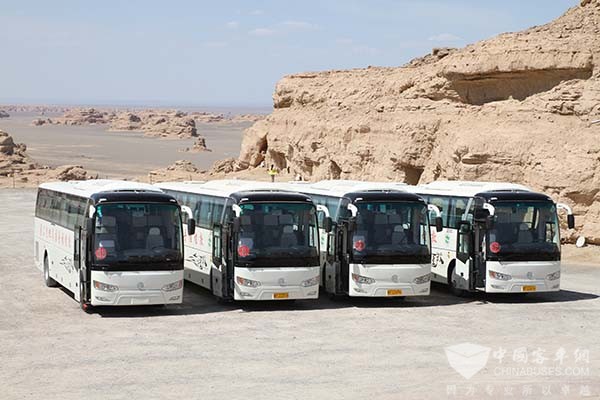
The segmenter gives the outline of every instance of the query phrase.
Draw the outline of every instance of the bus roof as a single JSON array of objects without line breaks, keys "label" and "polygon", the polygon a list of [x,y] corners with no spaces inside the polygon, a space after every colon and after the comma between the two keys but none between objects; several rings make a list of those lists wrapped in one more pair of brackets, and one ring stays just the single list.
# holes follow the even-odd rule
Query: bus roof
[{"label": "bus roof", "polygon": [[287,190],[283,188],[276,183],[257,181],[231,179],[229,180],[195,181],[173,182],[165,182],[157,183],[156,186],[162,189],[220,197],[240,197],[235,195],[241,195],[246,196],[253,192],[257,193],[260,192],[262,197],[265,193],[286,192],[298,192],[295,190]]},{"label": "bus roof", "polygon": [[45,189],[87,198],[91,198],[94,194],[102,192],[146,192],[163,193],[159,188],[149,184],[129,181],[117,180],[96,179],[96,180],[75,181],[57,182],[50,182],[39,185],[39,189]]},{"label": "bus roof", "polygon": [[349,194],[354,192],[381,191],[385,190],[402,191],[407,185],[402,183],[388,182],[368,182],[352,180],[323,180],[316,182],[290,182],[281,184],[283,187],[309,194],[337,197],[345,197]]},{"label": "bus roof", "polygon": [[433,195],[438,194],[451,196],[472,197],[478,194],[486,192],[532,192],[530,188],[519,184],[498,182],[455,181],[435,181],[430,183],[414,186],[407,186],[405,189],[418,194],[428,194]]}]

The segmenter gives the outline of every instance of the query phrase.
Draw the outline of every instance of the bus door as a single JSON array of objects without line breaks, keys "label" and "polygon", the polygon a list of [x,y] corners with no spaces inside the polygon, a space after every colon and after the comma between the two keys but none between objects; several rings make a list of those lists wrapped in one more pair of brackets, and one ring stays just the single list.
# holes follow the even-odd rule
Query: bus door
[{"label": "bus door", "polygon": [[479,223],[474,223],[473,238],[474,254],[472,260],[472,267],[473,275],[470,280],[470,289],[474,290],[478,288],[485,288],[486,267],[483,249],[483,240],[485,236],[485,226]]},{"label": "bus door", "polygon": [[345,221],[339,226],[336,246],[339,250],[338,255],[339,253],[338,261],[336,264],[336,293],[345,293],[349,292],[349,282],[351,250],[351,246],[350,244],[353,227],[353,223],[349,221]]},{"label": "bus door", "polygon": [[221,298],[229,298],[230,289],[230,284],[232,284],[233,274],[232,267],[228,261],[229,236],[226,229],[225,229],[219,224],[213,224],[212,241],[212,268],[211,277],[213,294]]},{"label": "bus door", "polygon": [[473,222],[470,234],[470,252],[471,256],[470,260],[471,264],[470,269],[469,289],[473,290],[485,288],[486,271],[486,267],[484,249],[484,242],[486,231],[493,223],[493,217],[490,215],[489,208],[484,208],[485,200],[476,197],[474,200]]},{"label": "bus door", "polygon": [[77,300],[81,301],[81,297],[85,301],[89,301],[89,295],[90,273],[88,267],[88,238],[93,228],[93,219],[89,218],[86,218],[83,226],[76,225],[74,229],[74,247],[73,264],[79,278],[78,282],[79,290],[74,290],[74,295]]},{"label": "bus door", "polygon": [[324,287],[327,293],[336,293],[339,291],[338,287],[341,259],[344,255],[337,249],[340,249],[340,237],[342,234],[342,224],[332,223],[330,232],[326,232],[327,239],[325,244],[326,248],[324,249],[325,255],[324,269],[322,270]]}]

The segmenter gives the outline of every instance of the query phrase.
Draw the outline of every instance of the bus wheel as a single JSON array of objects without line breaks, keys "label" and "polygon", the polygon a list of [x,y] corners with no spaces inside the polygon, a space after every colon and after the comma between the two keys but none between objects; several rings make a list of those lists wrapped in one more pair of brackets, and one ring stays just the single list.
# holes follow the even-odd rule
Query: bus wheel
[{"label": "bus wheel", "polygon": [[79,299],[80,307],[81,309],[88,314],[92,312],[92,305],[88,302],[86,301],[85,297],[85,293],[81,279],[79,283],[80,293],[80,301]]},{"label": "bus wheel", "polygon": [[454,264],[450,269],[450,270],[448,274],[448,285],[449,283],[451,293],[456,296],[461,297],[462,297],[466,296],[467,292],[457,286],[459,276],[454,273],[455,269]]},{"label": "bus wheel", "polygon": [[49,272],[49,265],[47,253],[44,256],[43,268],[44,280],[46,286],[49,287],[54,287],[58,286],[58,284],[55,280],[50,277]]}]

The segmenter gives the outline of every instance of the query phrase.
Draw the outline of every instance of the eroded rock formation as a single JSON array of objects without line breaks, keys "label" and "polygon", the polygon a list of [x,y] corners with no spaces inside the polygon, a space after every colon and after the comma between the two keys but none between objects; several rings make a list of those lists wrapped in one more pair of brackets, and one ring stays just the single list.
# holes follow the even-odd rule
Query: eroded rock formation
[{"label": "eroded rock formation", "polygon": [[28,156],[26,153],[26,144],[18,144],[14,143],[13,138],[6,132],[0,130],[0,176],[9,176],[15,173],[36,168],[37,166]]},{"label": "eroded rock formation", "polygon": [[144,132],[146,136],[188,138],[197,136],[197,132],[195,120],[182,111],[160,111],[147,110],[136,112],[120,112],[111,120],[110,131],[137,131]]},{"label": "eroded rock formation", "polygon": [[437,49],[430,55],[413,61],[402,67],[361,69],[297,74],[284,77],[275,87],[273,113],[246,130],[239,159],[240,164],[255,168],[266,162],[307,179],[344,178],[399,181],[415,184],[440,179],[498,180],[522,183],[571,204],[579,218],[577,231],[563,232],[563,236],[571,239],[582,233],[591,242],[600,244],[600,123],[593,122],[600,119],[600,0],[591,0],[569,10],[554,22],[515,33],[508,33],[459,49]]}]

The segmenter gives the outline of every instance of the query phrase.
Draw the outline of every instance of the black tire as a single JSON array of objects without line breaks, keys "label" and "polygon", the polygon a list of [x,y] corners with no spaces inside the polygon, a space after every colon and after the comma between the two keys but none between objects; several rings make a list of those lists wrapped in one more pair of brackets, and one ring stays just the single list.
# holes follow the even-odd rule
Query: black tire
[{"label": "black tire", "polygon": [[83,285],[80,278],[79,284],[80,298],[79,302],[80,306],[80,308],[86,313],[92,313],[93,309],[92,305],[85,299],[85,295]]},{"label": "black tire", "polygon": [[455,265],[452,265],[449,270],[448,273],[448,283],[450,290],[451,293],[455,296],[460,297],[464,297],[467,295],[467,291],[463,289],[457,287],[457,277],[454,273],[455,269]]},{"label": "black tire", "polygon": [[49,266],[48,257],[46,253],[44,256],[43,268],[44,280],[46,286],[49,287],[56,287],[59,285],[58,284],[55,280],[50,277],[49,272]]}]

